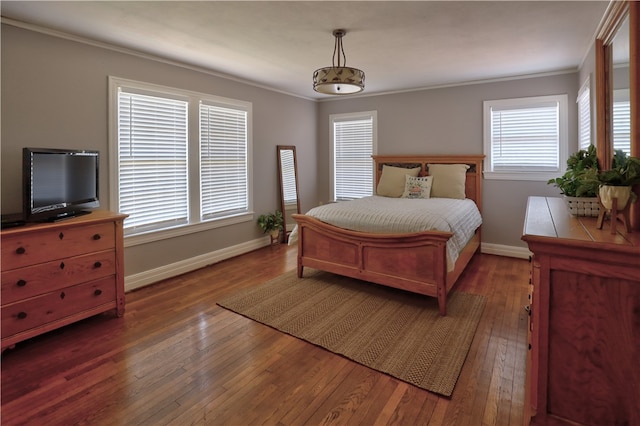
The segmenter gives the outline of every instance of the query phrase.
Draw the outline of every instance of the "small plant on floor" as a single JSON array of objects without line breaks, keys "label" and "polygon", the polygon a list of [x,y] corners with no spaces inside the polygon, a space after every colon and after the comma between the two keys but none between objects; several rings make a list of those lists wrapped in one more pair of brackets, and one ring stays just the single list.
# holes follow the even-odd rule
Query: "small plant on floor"
[{"label": "small plant on floor", "polygon": [[278,235],[283,226],[283,217],[282,213],[278,209],[273,213],[269,213],[258,216],[258,224],[265,234],[268,233],[273,237]]}]

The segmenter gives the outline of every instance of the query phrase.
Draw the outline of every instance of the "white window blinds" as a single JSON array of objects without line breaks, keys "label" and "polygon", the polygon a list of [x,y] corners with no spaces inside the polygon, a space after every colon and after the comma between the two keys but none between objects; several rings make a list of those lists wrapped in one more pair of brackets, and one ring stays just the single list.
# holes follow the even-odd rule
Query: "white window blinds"
[{"label": "white window blinds", "polygon": [[374,152],[374,116],[369,113],[363,116],[351,118],[332,116],[333,144],[333,157],[334,161],[333,168],[333,196],[336,201],[356,199],[373,194],[373,161],[371,156]]},{"label": "white window blinds", "polygon": [[591,145],[591,128],[590,79],[588,78],[580,90],[577,98],[578,114],[578,135],[579,149],[584,150],[588,149],[589,145]]},{"label": "white window blinds", "polygon": [[282,172],[281,174],[283,190],[283,195],[284,203],[288,205],[292,204],[297,205],[296,175],[295,170],[295,165],[293,153],[293,150],[289,149],[283,149],[280,151]]},{"label": "white window blinds", "polygon": [[111,179],[110,204],[117,210],[130,215],[125,221],[126,242],[129,246],[254,220],[252,209],[252,103],[201,93],[109,76],[109,168]]},{"label": "white window blinds", "polygon": [[629,90],[627,89],[614,90],[613,115],[613,150],[623,150],[627,155],[631,155],[630,144],[630,116],[631,112],[630,107],[630,103]]},{"label": "white window blinds", "polygon": [[188,222],[187,181],[187,109],[188,103],[180,100],[130,93],[120,90],[118,94],[118,145],[119,177],[119,211],[130,215],[125,221],[125,232],[133,230],[150,230]]},{"label": "white window blinds", "polygon": [[567,140],[566,120],[567,112],[567,95],[492,101],[485,101],[485,141],[486,169],[485,177],[496,179],[546,180],[562,170],[561,163],[566,162]]},{"label": "white window blinds", "polygon": [[558,119],[557,104],[542,105],[531,108],[507,109],[509,110],[492,109],[492,148],[493,170],[521,170],[525,169],[554,171],[558,169]]},{"label": "white window blinds", "polygon": [[202,219],[231,215],[248,211],[247,140],[247,112],[241,109],[230,108],[213,105],[200,104],[200,155],[201,215]]}]

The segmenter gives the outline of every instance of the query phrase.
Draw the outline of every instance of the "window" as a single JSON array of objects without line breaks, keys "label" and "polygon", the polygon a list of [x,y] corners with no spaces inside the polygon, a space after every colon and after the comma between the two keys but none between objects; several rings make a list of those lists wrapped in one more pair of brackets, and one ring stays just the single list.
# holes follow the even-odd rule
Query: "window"
[{"label": "window", "polygon": [[587,79],[579,91],[577,99],[578,111],[578,145],[579,149],[584,150],[588,149],[589,145],[591,145],[591,108],[590,91],[590,78]]},{"label": "window", "polygon": [[119,200],[118,211],[131,215],[126,221],[126,227],[130,229],[147,229],[167,227],[187,223],[188,219],[187,180],[187,102],[171,99],[125,92],[121,91],[118,96],[118,120]]},{"label": "window", "polygon": [[246,212],[248,208],[247,153],[247,112],[240,109],[229,108],[224,106],[200,104],[200,146],[201,220]]},{"label": "window", "polygon": [[555,95],[538,97],[484,101],[484,133],[485,177],[489,179],[532,180],[545,181],[556,176],[564,171],[567,155],[567,95]]},{"label": "window", "polygon": [[251,104],[209,95],[114,78],[110,78],[111,125],[110,150],[112,183],[111,205],[119,211],[130,216],[123,223],[129,246],[131,236],[140,236],[139,242],[154,240],[252,219],[250,178],[251,122]]},{"label": "window", "polygon": [[614,90],[613,111],[613,150],[623,150],[627,155],[631,155],[630,148],[630,116],[631,112],[630,107],[630,102],[629,89],[619,89]]},{"label": "window", "polygon": [[371,156],[377,152],[377,129],[376,125],[377,115],[375,111],[359,113],[330,115],[331,163],[331,189],[332,199],[336,201],[349,200],[368,196],[373,194],[374,180],[374,164]]}]

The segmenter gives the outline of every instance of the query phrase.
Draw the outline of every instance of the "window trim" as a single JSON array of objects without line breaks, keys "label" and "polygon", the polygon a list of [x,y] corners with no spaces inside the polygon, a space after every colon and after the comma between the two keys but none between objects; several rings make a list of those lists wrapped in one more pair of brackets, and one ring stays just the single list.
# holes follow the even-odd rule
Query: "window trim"
[{"label": "window trim", "polygon": [[[335,149],[334,126],[334,122],[347,121],[358,119],[367,119],[371,118],[372,122],[372,155],[376,155],[378,147],[377,138],[377,110],[372,110],[370,111],[348,113],[330,114],[329,117],[329,136],[330,140],[329,147],[329,197],[331,202],[336,202],[335,197]],[[373,182],[372,195],[375,195],[375,165],[372,158],[372,170]]]},{"label": "window trim", "polygon": [[[484,170],[483,174],[485,179],[500,180],[547,181],[564,173],[566,169],[566,163],[568,156],[568,94],[539,96],[519,98],[492,100],[487,100],[483,102],[483,146],[485,157],[483,168]],[[559,130],[559,147],[558,170],[554,171],[541,171],[537,172],[533,171],[522,172],[510,171],[493,171],[491,154],[492,150],[491,127],[491,111],[492,107],[498,107],[503,108],[508,107],[519,108],[542,102],[558,102]]]},{"label": "window trim", "polygon": [[[133,92],[188,101],[188,174],[189,222],[168,228],[137,233],[124,236],[125,247],[148,243],[241,223],[253,222],[255,214],[253,207],[254,203],[253,188],[253,126],[252,103],[208,94],[117,77],[108,76],[108,159],[109,181],[109,206],[116,211],[119,207],[118,132],[118,91],[122,87]],[[233,108],[245,109],[247,116],[247,195],[248,201],[247,212],[201,221],[200,216],[199,123],[199,108],[200,102]]]}]

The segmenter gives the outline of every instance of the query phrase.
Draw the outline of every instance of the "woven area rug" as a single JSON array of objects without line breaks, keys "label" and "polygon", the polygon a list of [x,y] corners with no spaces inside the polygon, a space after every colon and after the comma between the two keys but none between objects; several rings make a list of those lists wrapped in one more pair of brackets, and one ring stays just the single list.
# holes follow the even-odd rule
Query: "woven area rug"
[{"label": "woven area rug", "polygon": [[439,316],[436,298],[414,294],[320,271],[305,268],[305,278],[299,279],[293,270],[263,284],[240,292],[219,302],[220,306],[341,355],[373,369],[380,371],[429,391],[446,396],[451,395],[465,360],[486,302],[485,296],[456,292],[450,293],[447,303],[447,317]]}]

